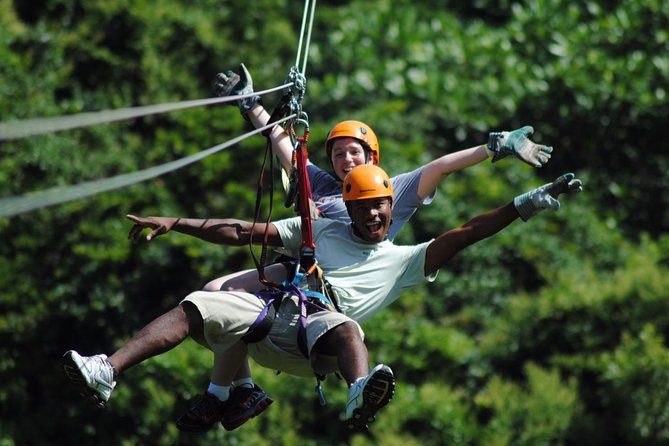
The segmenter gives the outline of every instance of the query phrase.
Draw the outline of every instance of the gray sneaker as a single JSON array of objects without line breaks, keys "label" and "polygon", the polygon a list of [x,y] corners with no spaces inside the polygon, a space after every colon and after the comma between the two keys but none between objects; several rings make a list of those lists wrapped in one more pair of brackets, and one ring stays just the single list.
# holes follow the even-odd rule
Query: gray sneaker
[{"label": "gray sneaker", "polygon": [[348,428],[352,430],[367,430],[369,424],[375,421],[375,414],[393,398],[395,389],[395,380],[392,370],[387,365],[379,364],[366,377],[353,384],[349,389],[349,397],[346,408],[346,423]]},{"label": "gray sneaker", "polygon": [[103,408],[106,404],[116,383],[113,379],[114,377],[114,371],[112,366],[107,359],[107,356],[102,354],[88,357],[81,356],[75,350],[70,350],[64,354],[62,361],[63,369],[67,377],[74,385],[78,387],[80,394],[98,407]]}]

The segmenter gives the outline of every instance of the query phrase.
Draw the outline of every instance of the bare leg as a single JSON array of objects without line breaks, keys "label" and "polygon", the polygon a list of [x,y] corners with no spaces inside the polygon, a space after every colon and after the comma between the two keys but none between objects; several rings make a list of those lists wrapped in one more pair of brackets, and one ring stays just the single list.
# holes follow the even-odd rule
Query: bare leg
[{"label": "bare leg", "polygon": [[243,290],[251,292],[256,291],[254,288],[260,289],[261,284],[258,279],[258,275],[257,270],[245,270],[220,277],[209,282],[203,287],[203,291],[232,291]]},{"label": "bare leg", "polygon": [[368,357],[368,351],[365,344],[359,333],[357,326],[351,322],[346,322],[330,330],[317,341],[313,348],[314,352],[321,354],[337,357],[338,367],[343,377],[349,385],[356,381],[358,378],[366,376],[369,372]]},{"label": "bare leg", "polygon": [[195,306],[188,302],[185,302],[169,311],[148,324],[123,346],[107,359],[114,366],[115,376],[120,375],[123,371],[151,357],[167,352],[181,343],[189,335],[199,342],[204,342],[203,333],[203,322],[201,316]]},{"label": "bare leg", "polygon": [[356,324],[352,322],[347,322],[332,329],[319,339],[312,349],[312,354],[336,355],[339,370],[349,385],[348,398],[346,406],[346,426],[352,430],[367,430],[369,424],[375,421],[376,413],[392,399],[395,391],[395,380],[391,369],[387,365],[379,364],[370,372],[368,365],[368,352]]},{"label": "bare leg", "polygon": [[[233,379],[239,379],[251,376],[250,368],[246,360],[247,350],[246,344],[240,341],[236,343],[224,353],[220,354],[216,353],[214,357],[214,366],[211,375],[211,383],[222,386],[229,386]],[[233,365],[241,364],[237,369]],[[238,378],[241,372],[242,377]]]},{"label": "bare leg", "polygon": [[[250,371],[246,362],[247,348],[245,342],[239,341],[222,353],[214,353],[214,364],[211,374],[210,383],[206,391],[176,422],[178,429],[185,432],[205,432],[219,421],[226,430],[233,430],[264,411],[273,401],[259,387],[251,387],[240,384],[238,388],[231,388],[233,377],[245,371],[246,377],[250,377]],[[195,338],[194,333],[202,331],[202,321],[200,317],[200,328],[195,330],[194,323],[190,324],[193,331],[189,334]],[[177,317],[178,330],[183,328],[183,318]],[[232,299],[237,297],[231,296],[223,296],[224,293],[219,293],[222,299]],[[197,340],[205,346],[204,339]],[[193,306],[193,311],[199,314]]]},{"label": "bare leg", "polygon": [[246,353],[245,353],[237,372],[233,378],[235,381],[251,377],[251,372],[248,360],[246,357]]},{"label": "bare leg", "polygon": [[[249,292],[257,292],[267,287],[259,281],[257,270],[253,269],[239,272],[220,277],[209,282],[203,287],[203,291],[230,291],[241,290]],[[285,267],[281,264],[273,264],[265,267],[265,276],[269,281],[280,283],[286,279],[287,271]]]}]

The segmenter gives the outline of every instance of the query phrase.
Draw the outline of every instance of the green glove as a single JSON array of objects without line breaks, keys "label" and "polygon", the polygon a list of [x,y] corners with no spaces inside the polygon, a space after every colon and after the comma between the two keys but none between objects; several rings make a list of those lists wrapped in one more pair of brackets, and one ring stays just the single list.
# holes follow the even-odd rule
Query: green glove
[{"label": "green glove", "polygon": [[[254,93],[252,79],[244,64],[240,64],[240,75],[229,70],[223,73],[217,73],[213,89],[215,96],[221,97],[243,95],[250,95]],[[239,99],[237,103],[243,116],[258,103],[263,104],[259,95]]]},{"label": "green glove", "polygon": [[549,161],[553,147],[536,144],[528,138],[534,131],[532,126],[525,126],[521,128],[510,132],[491,132],[489,135],[488,149],[494,153],[492,161],[494,163],[509,155],[513,155],[530,165],[534,167],[541,167]]},{"label": "green glove", "polygon": [[573,173],[566,173],[552,182],[518,196],[514,200],[514,204],[520,215],[525,222],[542,210],[548,208],[555,210],[560,209],[560,203],[557,199],[560,194],[565,193],[571,194],[582,191],[582,183],[580,179],[575,179]]}]

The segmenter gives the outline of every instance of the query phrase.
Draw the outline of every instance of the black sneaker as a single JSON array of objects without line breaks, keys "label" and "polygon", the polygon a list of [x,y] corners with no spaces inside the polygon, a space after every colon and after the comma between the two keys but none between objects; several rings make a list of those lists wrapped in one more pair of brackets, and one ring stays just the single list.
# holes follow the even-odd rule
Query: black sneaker
[{"label": "black sneaker", "polygon": [[259,386],[255,385],[253,388],[245,387],[238,387],[233,390],[227,404],[220,422],[226,430],[230,431],[235,429],[264,411],[273,401]]},{"label": "black sneaker", "polygon": [[208,430],[222,418],[229,401],[222,402],[215,396],[205,391],[204,396],[199,397],[187,410],[185,414],[180,417],[176,422],[177,427],[180,431],[194,433],[204,432]]}]

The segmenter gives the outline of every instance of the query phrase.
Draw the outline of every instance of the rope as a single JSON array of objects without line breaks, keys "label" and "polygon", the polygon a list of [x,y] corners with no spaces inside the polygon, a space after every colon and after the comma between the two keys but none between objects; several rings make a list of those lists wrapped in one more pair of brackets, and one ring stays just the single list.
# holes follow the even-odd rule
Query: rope
[{"label": "rope", "polygon": [[[306,86],[306,68],[308,57],[308,52],[315,12],[316,1],[311,2],[311,8],[309,8],[310,0],[305,0],[305,4],[295,64],[290,70],[285,85],[292,85],[292,88],[286,88],[285,90],[290,97],[289,105],[292,113],[297,114],[299,119],[307,120],[306,114],[302,113],[302,101],[305,94]],[[300,59],[302,59],[302,68],[300,70]],[[303,46],[304,48],[304,56],[302,57]],[[305,32],[307,37],[305,42]]]},{"label": "rope", "polygon": [[294,114],[283,119],[252,131],[226,142],[181,159],[140,171],[119,175],[114,177],[87,182],[72,186],[54,188],[37,193],[0,199],[0,218],[12,216],[41,208],[55,205],[124,187],[150,179],[184,167],[225,149],[249,137],[257,134],[289,119],[293,119]]},{"label": "rope", "polygon": [[309,6],[310,0],[305,0],[305,4],[298,46],[295,65],[299,70],[300,61],[304,39],[305,29],[307,18],[309,15],[309,27],[307,32],[307,36],[302,69],[300,71],[302,75],[306,75],[306,66],[308,55],[309,44],[311,37],[311,33],[313,25],[313,20],[315,13],[316,0],[314,0],[309,10]]},{"label": "rope", "polygon": [[306,77],[306,68],[308,56],[308,52],[311,38],[311,34],[313,26],[313,22],[315,14],[316,0],[314,0],[312,6],[309,25],[308,32],[305,49],[305,55],[302,70],[302,74]]},{"label": "rope", "polygon": [[210,98],[162,104],[125,108],[113,110],[106,110],[95,112],[86,112],[73,115],[12,121],[0,123],[0,141],[17,139],[33,135],[48,133],[129,119],[208,105],[231,102],[258,95],[260,96],[290,87],[289,83],[280,86],[250,94],[231,96],[220,98]]}]

